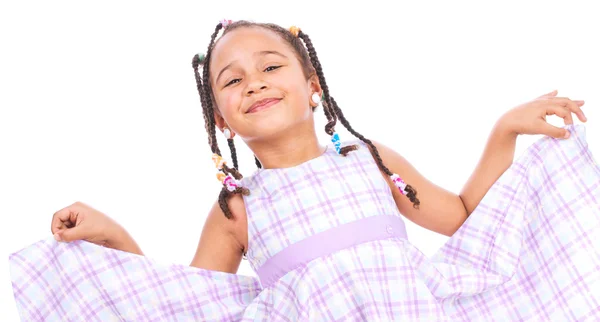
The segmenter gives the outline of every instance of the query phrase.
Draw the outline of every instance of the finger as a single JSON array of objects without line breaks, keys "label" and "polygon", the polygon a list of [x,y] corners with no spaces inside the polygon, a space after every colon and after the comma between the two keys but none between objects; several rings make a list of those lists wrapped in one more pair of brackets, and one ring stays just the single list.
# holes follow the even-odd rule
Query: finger
[{"label": "finger", "polygon": [[555,115],[562,118],[564,121],[565,125],[568,125],[573,124],[573,121],[571,113],[567,108],[562,106],[563,105],[556,104],[555,105],[551,105],[546,108],[546,114],[549,115]]},{"label": "finger", "polygon": [[581,100],[575,101],[568,98],[561,97],[557,97],[552,99],[552,100],[557,102],[562,106],[567,108],[574,113],[575,113],[580,121],[585,122],[587,121],[587,119],[583,112],[581,108],[585,103],[585,102]]},{"label": "finger", "polygon": [[78,240],[85,239],[84,229],[80,226],[77,226],[73,228],[65,229],[61,230],[54,234],[54,236],[57,241],[70,242]]},{"label": "finger", "polygon": [[53,214],[53,218],[51,224],[51,230],[53,234],[58,230],[75,226],[79,213],[81,209],[81,203],[76,202],[71,205],[60,210]]},{"label": "finger", "polygon": [[53,236],[55,239],[55,240],[60,242],[63,241],[62,238],[62,233],[64,229],[60,229],[58,230],[57,230],[53,232]]},{"label": "finger", "polygon": [[539,129],[539,133],[543,134],[544,135],[558,139],[565,139],[569,137],[570,137],[570,132],[567,130],[563,128],[556,127],[544,121],[540,121]]},{"label": "finger", "polygon": [[553,91],[540,96],[540,97],[537,98],[539,99],[544,98],[548,98],[556,96],[558,92],[559,91],[555,90]]},{"label": "finger", "polygon": [[71,211],[71,206],[70,206],[60,210],[55,213],[54,213],[51,224],[51,231],[54,235],[59,230],[67,228],[65,224],[70,219],[72,210]]}]

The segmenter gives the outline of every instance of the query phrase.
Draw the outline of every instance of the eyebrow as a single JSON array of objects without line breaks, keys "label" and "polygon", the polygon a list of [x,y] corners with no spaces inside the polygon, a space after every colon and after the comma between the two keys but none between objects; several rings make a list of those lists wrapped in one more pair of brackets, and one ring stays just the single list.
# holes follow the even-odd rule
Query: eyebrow
[{"label": "eyebrow", "polygon": [[[277,51],[269,50],[262,50],[264,51],[255,52],[254,55],[257,56],[263,56],[270,55],[270,54],[279,56],[283,58],[287,58],[287,56],[286,56],[281,53]],[[216,82],[217,84],[219,80],[223,73],[232,66],[235,61],[234,61],[225,66],[219,73],[216,80]]]}]

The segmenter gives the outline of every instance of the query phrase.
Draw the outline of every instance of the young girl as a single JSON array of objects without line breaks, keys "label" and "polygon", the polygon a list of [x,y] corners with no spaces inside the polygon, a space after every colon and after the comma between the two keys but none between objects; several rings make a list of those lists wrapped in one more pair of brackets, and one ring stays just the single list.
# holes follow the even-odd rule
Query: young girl
[{"label": "young girl", "polygon": [[[579,321],[600,319],[600,245],[595,237],[600,233],[600,169],[588,150],[583,125],[574,126],[572,112],[585,123],[581,102],[559,97],[555,91],[510,110],[497,122],[478,166],[459,195],[446,191],[424,178],[400,154],[360,134],[351,125],[329,91],[323,70],[309,36],[297,27],[286,29],[270,24],[223,21],[216,26],[205,56],[196,55],[192,63],[205,119],[208,141],[222,189],[207,219],[191,266],[164,266],[144,257],[140,248],[121,226],[104,214],[78,202],[55,213],[51,222],[54,238],[41,241],[10,256],[15,300],[24,321],[240,321]],[[427,259],[407,238],[402,216],[421,226],[451,237],[435,257]],[[237,135],[255,153],[258,170],[246,178],[239,172],[234,139]],[[532,145],[520,159],[513,163],[516,138],[520,133],[549,135]],[[318,142],[313,113],[320,104],[328,122],[324,129],[333,139],[325,147]],[[249,261],[259,278],[235,275],[243,257]],[[225,162],[217,136],[217,128],[230,145],[231,163]],[[343,145],[335,130],[340,123],[357,138]],[[566,121],[565,129],[546,124],[546,115],[558,115]],[[390,131],[402,141],[404,132]]]}]

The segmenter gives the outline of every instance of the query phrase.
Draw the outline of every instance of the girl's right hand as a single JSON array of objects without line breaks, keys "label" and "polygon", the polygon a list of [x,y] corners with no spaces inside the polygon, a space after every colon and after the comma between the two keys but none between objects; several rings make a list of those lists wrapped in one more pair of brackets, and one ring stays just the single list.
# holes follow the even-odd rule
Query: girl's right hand
[{"label": "girl's right hand", "polygon": [[114,244],[119,244],[118,237],[123,229],[118,223],[106,215],[80,202],[77,202],[56,212],[53,216],[51,226],[51,231],[57,241],[68,242],[79,240],[84,240],[99,245],[113,248]]}]

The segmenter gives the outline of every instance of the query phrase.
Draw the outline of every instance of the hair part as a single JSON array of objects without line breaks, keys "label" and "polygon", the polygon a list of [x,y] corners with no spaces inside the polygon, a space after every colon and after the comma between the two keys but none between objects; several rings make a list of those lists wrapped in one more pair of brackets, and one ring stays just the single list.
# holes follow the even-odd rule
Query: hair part
[{"label": "hair part", "polygon": [[[329,135],[333,135],[338,118],[344,127],[353,135],[369,146],[380,169],[389,176],[394,175],[385,165],[375,145],[368,139],[353,129],[334,99],[330,94],[323,70],[315,49],[309,36],[299,29],[297,36],[287,29],[272,23],[258,23],[246,21],[238,21],[228,25],[223,31],[223,35],[240,28],[262,28],[278,34],[293,50],[302,67],[305,78],[308,79],[316,74],[323,92],[323,110],[328,122],[325,126],[325,132]],[[223,24],[219,23],[212,34],[205,56],[195,55],[192,61],[197,87],[200,97],[206,130],[208,134],[208,143],[213,154],[222,156],[218,144],[216,136],[216,126],[214,114],[220,112],[215,107],[215,102],[210,82],[210,63],[212,51],[216,44],[216,40],[220,30],[223,29]],[[221,209],[227,218],[232,219],[233,215],[228,205],[228,199],[235,194],[249,195],[249,189],[237,186],[232,192],[224,185],[219,195],[218,202]],[[233,168],[228,167],[225,163],[220,171],[227,175],[230,175],[237,180],[241,180],[243,176],[239,172],[236,150],[233,139],[227,139],[230,150]],[[420,202],[416,196],[416,190],[408,184],[405,189],[407,196],[415,208],[419,208]],[[343,146],[340,152],[343,156],[357,149],[357,145]],[[255,156],[255,162],[258,168],[262,167],[259,160]],[[202,76],[198,70],[200,65],[202,65]]]}]

